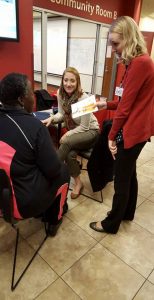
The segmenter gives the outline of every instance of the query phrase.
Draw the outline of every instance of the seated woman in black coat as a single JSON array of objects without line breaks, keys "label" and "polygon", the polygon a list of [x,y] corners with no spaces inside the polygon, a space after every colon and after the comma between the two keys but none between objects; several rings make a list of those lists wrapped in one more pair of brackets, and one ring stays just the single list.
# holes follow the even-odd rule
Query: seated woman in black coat
[{"label": "seated woman in black coat", "polygon": [[4,169],[8,168],[9,170],[10,179],[17,203],[17,209],[21,217],[26,218],[37,216],[43,213],[43,219],[48,222],[48,233],[52,236],[56,234],[58,228],[62,221],[63,207],[66,206],[66,199],[61,199],[60,195],[57,197],[57,192],[62,185],[67,188],[70,179],[67,168],[59,159],[57,155],[47,128],[36,118],[31,114],[33,106],[34,100],[31,84],[26,75],[15,73],[11,73],[2,79],[0,85],[0,99],[2,106],[0,109],[0,168]]}]

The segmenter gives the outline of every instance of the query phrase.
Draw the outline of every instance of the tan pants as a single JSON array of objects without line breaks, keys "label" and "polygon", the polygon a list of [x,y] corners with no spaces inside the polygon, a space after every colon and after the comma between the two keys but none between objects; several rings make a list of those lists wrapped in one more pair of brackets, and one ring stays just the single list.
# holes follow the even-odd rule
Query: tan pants
[{"label": "tan pants", "polygon": [[58,154],[61,160],[65,162],[67,164],[70,174],[72,177],[76,177],[79,176],[80,172],[80,168],[79,164],[77,160],[77,155],[79,151],[83,151],[88,149],[92,147],[94,145],[99,133],[99,130],[91,130],[87,131],[79,133],[74,133],[73,135],[66,137],[60,146],[58,150]]}]

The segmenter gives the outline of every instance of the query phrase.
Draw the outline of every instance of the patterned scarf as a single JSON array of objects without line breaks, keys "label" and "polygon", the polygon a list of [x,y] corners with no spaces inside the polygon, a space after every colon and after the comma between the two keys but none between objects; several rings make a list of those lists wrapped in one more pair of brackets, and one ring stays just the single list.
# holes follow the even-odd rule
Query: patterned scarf
[{"label": "patterned scarf", "polygon": [[74,129],[76,127],[76,123],[74,121],[72,117],[71,104],[78,102],[78,93],[76,92],[74,93],[70,96],[69,97],[67,93],[64,93],[63,100],[62,98],[60,99],[62,106],[62,107],[64,111],[64,121],[66,125],[66,128],[69,130]]}]

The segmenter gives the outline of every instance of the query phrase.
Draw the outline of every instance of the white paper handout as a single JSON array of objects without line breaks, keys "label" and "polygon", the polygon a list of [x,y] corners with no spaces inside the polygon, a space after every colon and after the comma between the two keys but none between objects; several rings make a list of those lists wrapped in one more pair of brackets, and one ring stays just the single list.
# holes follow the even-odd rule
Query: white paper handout
[{"label": "white paper handout", "polygon": [[95,96],[93,94],[92,96],[85,98],[85,99],[71,105],[72,113],[72,118],[76,118],[83,115],[94,112],[95,112],[99,109],[96,107],[94,107],[94,105],[96,102]]}]

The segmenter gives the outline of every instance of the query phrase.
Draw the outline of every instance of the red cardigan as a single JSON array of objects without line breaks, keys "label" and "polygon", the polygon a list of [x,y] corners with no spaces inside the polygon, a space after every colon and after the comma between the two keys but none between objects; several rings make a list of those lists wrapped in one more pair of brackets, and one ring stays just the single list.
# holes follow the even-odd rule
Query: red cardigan
[{"label": "red cardigan", "polygon": [[148,140],[154,133],[154,64],[148,54],[143,55],[132,59],[128,67],[123,80],[123,93],[122,97],[120,101],[109,101],[107,104],[107,109],[117,109],[114,117],[113,124],[111,130],[109,134],[109,139],[114,140],[119,130],[123,127],[124,148],[129,148],[141,142]]}]

